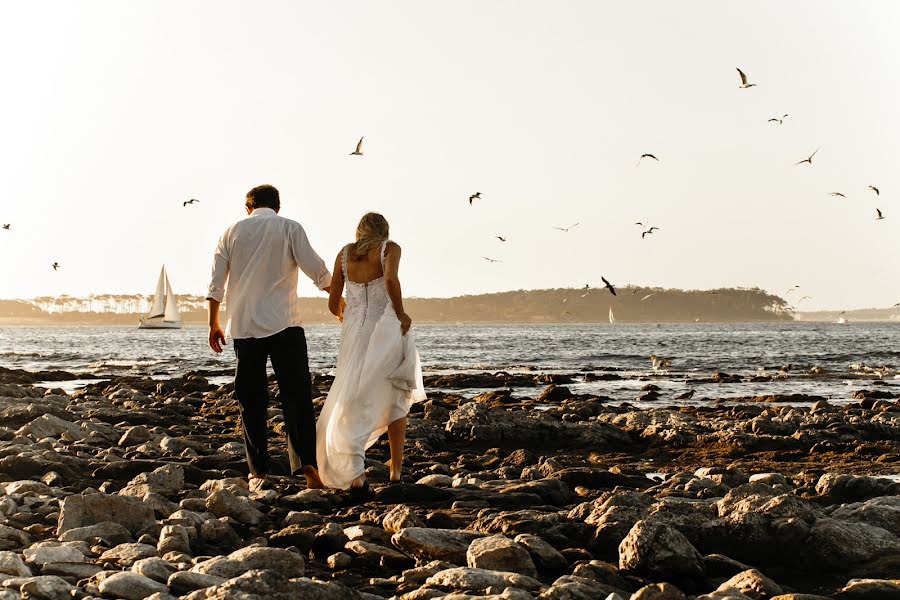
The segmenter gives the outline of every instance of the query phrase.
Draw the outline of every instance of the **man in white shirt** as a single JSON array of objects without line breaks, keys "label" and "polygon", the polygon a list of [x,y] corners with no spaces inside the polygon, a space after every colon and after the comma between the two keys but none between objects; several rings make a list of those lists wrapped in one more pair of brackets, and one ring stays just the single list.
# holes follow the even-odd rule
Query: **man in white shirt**
[{"label": "man in white shirt", "polygon": [[250,190],[246,197],[246,210],[250,216],[229,227],[219,241],[215,253],[207,298],[209,307],[209,346],[220,354],[226,337],[219,323],[219,306],[227,298],[228,329],[234,341],[237,364],[235,376],[235,395],[239,403],[252,489],[262,489],[270,468],[267,444],[267,421],[268,395],[266,364],[270,357],[280,393],[291,471],[295,475],[303,472],[310,488],[323,488],[316,466],[316,429],[305,335],[302,325],[297,291],[298,267],[323,291],[330,291],[331,275],[325,263],[313,249],[302,226],[297,222],[278,216],[280,198],[277,189],[267,184]]}]

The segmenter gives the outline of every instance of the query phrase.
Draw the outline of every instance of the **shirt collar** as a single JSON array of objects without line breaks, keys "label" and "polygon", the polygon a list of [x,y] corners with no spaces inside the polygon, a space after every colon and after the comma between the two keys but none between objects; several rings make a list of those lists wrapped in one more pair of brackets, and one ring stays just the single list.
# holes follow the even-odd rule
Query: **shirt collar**
[{"label": "shirt collar", "polygon": [[254,211],[250,214],[250,218],[263,218],[276,216],[277,214],[273,209],[266,207],[261,207],[253,210]]}]

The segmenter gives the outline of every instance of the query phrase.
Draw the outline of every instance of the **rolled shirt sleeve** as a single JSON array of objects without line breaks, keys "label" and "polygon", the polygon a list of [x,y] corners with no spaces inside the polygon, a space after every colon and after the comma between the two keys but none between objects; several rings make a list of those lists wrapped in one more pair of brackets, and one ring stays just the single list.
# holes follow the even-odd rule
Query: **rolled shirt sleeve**
[{"label": "rolled shirt sleeve", "polygon": [[214,254],[213,260],[211,277],[206,298],[220,302],[224,301],[226,285],[229,273],[229,259],[228,240],[229,232],[226,232],[220,239]]},{"label": "rolled shirt sleeve", "polygon": [[294,258],[298,266],[312,281],[318,289],[323,290],[331,285],[332,275],[325,263],[312,247],[304,229],[301,225],[297,224],[291,233],[291,247]]}]

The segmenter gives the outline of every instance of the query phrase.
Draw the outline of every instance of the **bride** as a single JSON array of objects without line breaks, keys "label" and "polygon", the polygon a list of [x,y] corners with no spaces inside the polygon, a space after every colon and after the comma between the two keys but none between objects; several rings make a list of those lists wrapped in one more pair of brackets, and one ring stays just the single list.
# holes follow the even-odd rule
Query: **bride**
[{"label": "bride", "polygon": [[[389,226],[385,218],[376,212],[362,216],[356,231],[356,241],[344,247],[336,258],[328,308],[343,322],[335,377],[317,423],[317,459],[320,477],[326,486],[350,490],[358,495],[370,489],[364,473],[365,451],[387,430],[390,447],[390,478],[392,482],[400,481],[406,430],[406,417],[412,404],[425,399],[419,358],[410,332],[411,320],[404,310],[398,272],[401,253],[400,246],[388,240]],[[346,308],[342,307],[341,295],[346,285]]]}]

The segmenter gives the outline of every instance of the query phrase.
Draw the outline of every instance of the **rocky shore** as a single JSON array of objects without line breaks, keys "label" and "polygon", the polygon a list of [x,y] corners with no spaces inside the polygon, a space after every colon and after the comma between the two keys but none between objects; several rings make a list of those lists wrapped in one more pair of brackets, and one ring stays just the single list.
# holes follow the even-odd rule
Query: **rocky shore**
[{"label": "rocky shore", "polygon": [[[164,599],[397,599],[412,600],[484,598],[562,600],[792,599],[796,600],[900,598],[900,481],[882,475],[900,474],[900,386],[861,380],[855,403],[837,406],[818,398],[762,396],[698,406],[672,406],[651,381],[640,394],[655,407],[645,410],[570,391],[567,376],[484,374],[481,387],[494,389],[474,398],[438,390],[410,416],[405,481],[387,486],[387,443],[371,448],[367,465],[374,497],[355,503],[344,492],[306,490],[300,481],[280,476],[273,491],[249,493],[238,413],[230,385],[212,386],[201,373],[167,381],[119,376],[69,393],[33,384],[67,377],[4,370],[0,372],[0,600],[81,598]],[[280,412],[271,407],[272,449],[284,469]],[[428,384],[452,391],[456,376],[444,376]],[[330,378],[317,375],[313,383],[319,395],[327,391]],[[533,389],[533,395],[509,391],[508,385]]]}]

